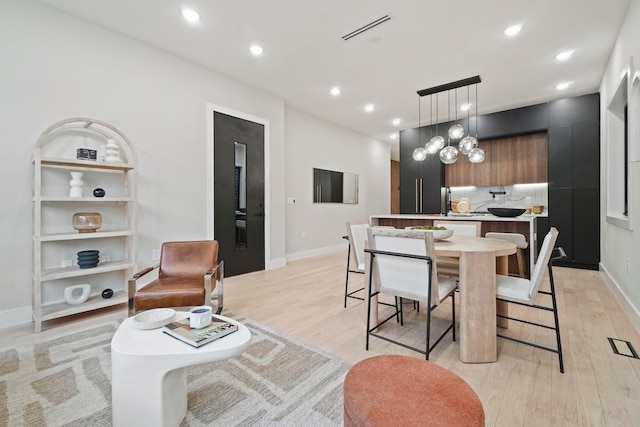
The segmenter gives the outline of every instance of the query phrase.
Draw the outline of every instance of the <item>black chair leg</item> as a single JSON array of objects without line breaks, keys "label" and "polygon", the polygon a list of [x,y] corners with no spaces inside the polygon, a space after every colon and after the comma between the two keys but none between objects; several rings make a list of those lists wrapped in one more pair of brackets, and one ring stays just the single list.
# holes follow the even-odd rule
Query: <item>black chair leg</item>
[{"label": "black chair leg", "polygon": [[548,269],[549,271],[550,285],[552,304],[554,319],[554,325],[556,334],[557,346],[559,360],[559,364],[560,372],[564,374],[563,356],[559,324],[556,298],[554,281],[551,262],[549,264]]},{"label": "black chair leg", "polygon": [[345,292],[344,299],[344,308],[348,307],[347,306],[348,290],[349,275],[350,265],[350,256],[351,246],[349,243],[348,250],[347,262],[346,271]]},{"label": "black chair leg", "polygon": [[456,341],[456,337],[455,318],[455,291],[451,293],[452,313],[452,337],[454,342]]}]

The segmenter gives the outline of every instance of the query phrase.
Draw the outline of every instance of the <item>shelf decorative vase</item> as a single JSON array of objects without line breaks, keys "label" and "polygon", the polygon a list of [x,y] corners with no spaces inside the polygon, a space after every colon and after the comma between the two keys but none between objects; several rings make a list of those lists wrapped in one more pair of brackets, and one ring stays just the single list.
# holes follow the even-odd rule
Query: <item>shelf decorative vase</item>
[{"label": "shelf decorative vase", "polygon": [[81,233],[94,232],[102,226],[102,218],[100,213],[94,212],[78,212],[74,213],[72,221],[73,228]]},{"label": "shelf decorative vase", "polygon": [[83,172],[79,172],[70,172],[72,178],[69,183],[70,187],[70,191],[69,196],[78,198],[83,196],[83,189],[82,187],[84,183],[82,179],[83,177]]},{"label": "shelf decorative vase", "polygon": [[111,163],[118,163],[122,162],[120,155],[120,151],[119,147],[114,140],[108,139],[104,149],[105,149],[105,156],[104,161]]},{"label": "shelf decorative vase", "polygon": [[89,298],[91,289],[91,284],[77,284],[64,287],[64,297],[67,303],[73,305],[80,304],[84,302]]}]

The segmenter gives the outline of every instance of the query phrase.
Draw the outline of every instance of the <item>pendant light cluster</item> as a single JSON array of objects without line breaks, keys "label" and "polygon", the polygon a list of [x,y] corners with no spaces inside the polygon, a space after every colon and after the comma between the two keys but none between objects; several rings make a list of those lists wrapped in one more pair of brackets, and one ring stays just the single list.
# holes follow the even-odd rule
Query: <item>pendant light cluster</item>
[{"label": "pendant light cluster", "polygon": [[[419,161],[425,160],[427,156],[439,153],[439,158],[443,164],[452,164],[457,160],[459,153],[468,156],[471,163],[482,163],[485,158],[485,151],[478,146],[477,133],[478,118],[477,113],[477,85],[481,80],[479,76],[473,77],[418,91],[419,99],[419,119],[418,128],[419,136],[418,140],[419,146],[414,150],[413,155],[414,160]],[[470,129],[466,132],[463,126],[458,123],[457,111],[458,107],[457,89],[461,87],[467,87],[467,101],[469,105],[471,85],[475,85],[475,109],[476,123],[475,136],[471,136]],[[436,134],[422,147],[420,136],[421,98],[430,94],[430,124],[433,124],[433,94],[436,94]],[[455,101],[455,117],[454,124],[449,128],[446,142],[444,137],[439,135],[438,119],[439,107],[439,93],[447,92],[448,121],[450,121],[450,103],[452,90],[454,91]],[[467,109],[467,125],[470,126],[469,109]]]}]

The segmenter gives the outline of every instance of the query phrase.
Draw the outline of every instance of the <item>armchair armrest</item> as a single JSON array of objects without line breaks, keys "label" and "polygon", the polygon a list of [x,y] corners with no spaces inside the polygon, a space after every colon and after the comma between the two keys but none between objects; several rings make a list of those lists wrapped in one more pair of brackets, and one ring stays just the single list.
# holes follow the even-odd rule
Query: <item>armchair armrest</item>
[{"label": "armchair armrest", "polygon": [[[210,304],[213,299],[217,300],[217,307],[216,314],[220,314],[223,308],[223,294],[224,266],[224,262],[222,259],[214,268],[206,272],[204,276],[205,296],[205,305]],[[213,288],[217,290],[216,295],[212,295]],[[215,284],[212,289],[212,277],[215,281]]]},{"label": "armchair armrest", "polygon": [[565,260],[567,259],[567,255],[565,251],[562,247],[557,247],[553,249],[554,253],[556,250],[559,254],[559,255],[551,257],[549,263],[552,264],[557,261]]},{"label": "armchair armrest", "polygon": [[127,292],[128,296],[128,315],[129,317],[135,314],[134,303],[133,298],[136,291],[136,281],[140,278],[154,270],[159,268],[159,264],[152,267],[148,267],[143,269],[136,273],[130,278],[128,280]]}]

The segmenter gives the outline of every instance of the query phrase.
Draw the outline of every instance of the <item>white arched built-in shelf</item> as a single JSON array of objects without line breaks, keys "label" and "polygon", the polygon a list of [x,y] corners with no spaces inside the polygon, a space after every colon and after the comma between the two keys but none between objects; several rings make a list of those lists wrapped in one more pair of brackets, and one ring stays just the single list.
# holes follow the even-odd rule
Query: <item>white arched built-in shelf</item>
[{"label": "white arched built-in shelf", "polygon": [[[33,215],[33,314],[36,332],[42,331],[42,322],[127,302],[126,284],[135,269],[137,225],[137,183],[135,151],[126,135],[110,124],[90,118],[71,118],[56,123],[44,131],[38,140],[34,150]],[[72,225],[73,214],[80,212],[101,213],[102,225],[95,232],[78,232]],[[65,298],[65,288],[81,284],[90,284],[90,292],[87,300],[79,303],[76,299],[69,303]],[[95,267],[79,266],[79,251],[99,250],[99,262]],[[95,154],[95,159],[87,159],[77,152]],[[71,172],[80,172],[81,178],[72,179]]]}]

